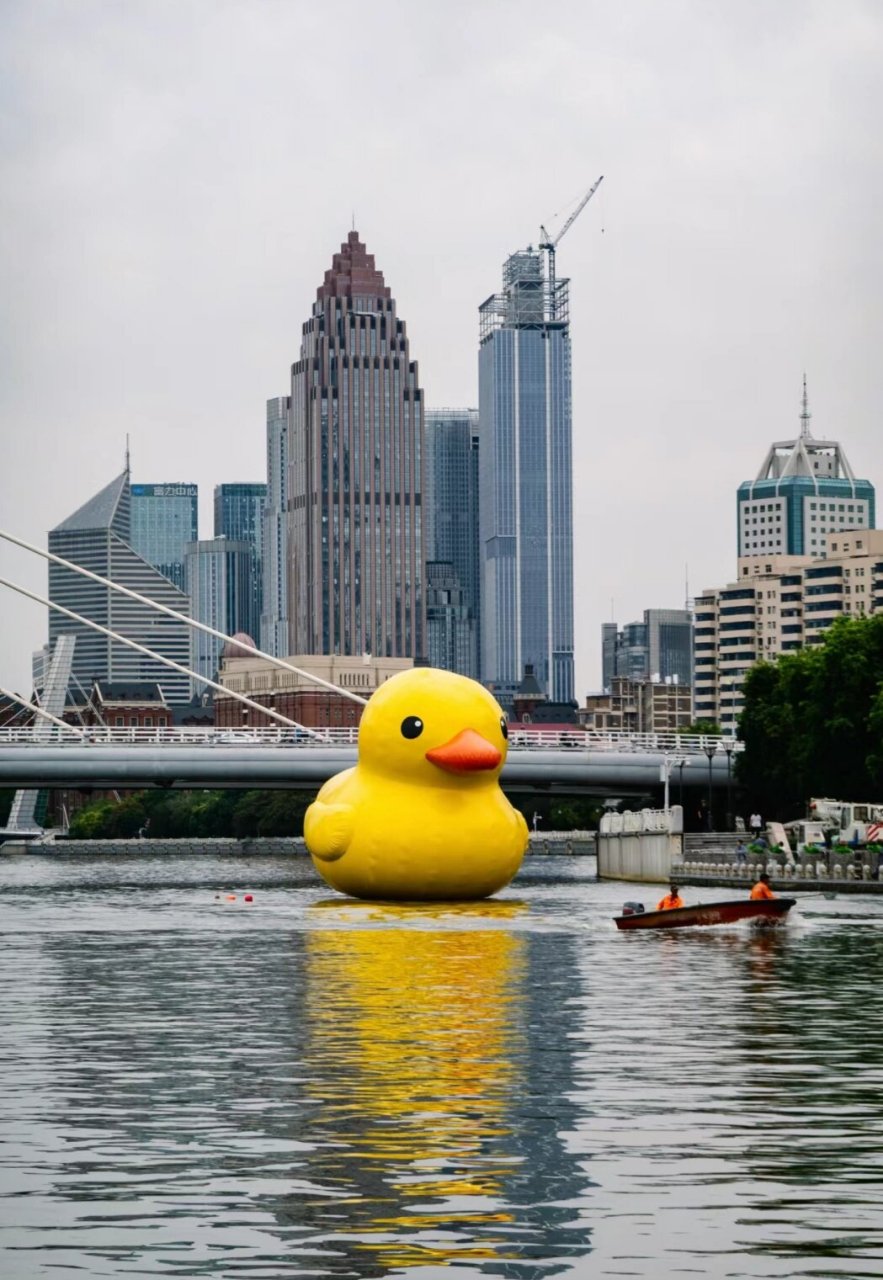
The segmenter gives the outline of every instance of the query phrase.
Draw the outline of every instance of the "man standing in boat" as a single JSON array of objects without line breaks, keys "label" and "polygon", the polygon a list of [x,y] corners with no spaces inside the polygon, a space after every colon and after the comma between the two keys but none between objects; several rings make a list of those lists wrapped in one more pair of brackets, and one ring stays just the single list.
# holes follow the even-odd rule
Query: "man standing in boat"
[{"label": "man standing in boat", "polygon": [[684,903],[679,894],[678,887],[675,883],[671,883],[669,893],[660,900],[656,909],[661,911],[680,908],[684,907]]},{"label": "man standing in boat", "polygon": [[751,890],[750,895],[750,900],[765,900],[774,899],[775,895],[770,886],[770,877],[765,873],[760,876],[758,881]]}]

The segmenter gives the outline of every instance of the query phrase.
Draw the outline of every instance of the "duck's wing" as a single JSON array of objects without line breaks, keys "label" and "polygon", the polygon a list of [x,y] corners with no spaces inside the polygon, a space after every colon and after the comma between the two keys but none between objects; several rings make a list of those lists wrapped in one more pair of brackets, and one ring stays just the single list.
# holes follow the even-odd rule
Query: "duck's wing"
[{"label": "duck's wing", "polygon": [[307,810],[304,821],[304,835],[307,846],[312,855],[324,861],[335,861],[344,855],[351,842],[354,830],[354,811],[352,805],[337,803],[327,803],[317,799]]},{"label": "duck's wing", "polygon": [[524,815],[519,810],[514,809],[519,837],[524,839],[525,847],[529,839],[529,829]]}]

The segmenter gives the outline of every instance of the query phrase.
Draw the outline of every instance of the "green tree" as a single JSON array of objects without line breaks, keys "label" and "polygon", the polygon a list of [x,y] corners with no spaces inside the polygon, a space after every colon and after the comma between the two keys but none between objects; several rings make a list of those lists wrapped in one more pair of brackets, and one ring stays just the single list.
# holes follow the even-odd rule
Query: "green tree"
[{"label": "green tree", "polygon": [[760,662],[747,673],[744,685],[745,706],[738,728],[746,749],[737,759],[737,776],[746,791],[749,807],[784,819],[801,816],[811,795],[826,795],[844,799],[883,800],[883,615],[839,619],[829,630],[822,644],[780,657],[775,663]]},{"label": "green tree", "polygon": [[134,793],[116,802],[105,798],[95,800],[78,812],[71,821],[71,838],[88,839],[133,838],[145,827],[150,838],[193,838],[271,836],[302,836],[304,813],[316,794],[305,791],[224,790],[211,791],[155,790]]},{"label": "green tree", "polygon": [[676,731],[680,734],[717,736],[721,734],[721,729],[719,724],[715,721],[704,719],[700,719],[695,721],[685,728],[681,728]]},{"label": "green tree", "polygon": [[75,814],[71,819],[69,829],[70,838],[81,839],[96,839],[107,838],[106,830],[114,805],[113,801],[102,799],[91,802]]},{"label": "green tree", "polygon": [[551,829],[558,831],[593,830],[597,828],[602,807],[596,800],[589,800],[578,797],[570,797],[563,800],[553,802],[550,807],[550,815]]}]

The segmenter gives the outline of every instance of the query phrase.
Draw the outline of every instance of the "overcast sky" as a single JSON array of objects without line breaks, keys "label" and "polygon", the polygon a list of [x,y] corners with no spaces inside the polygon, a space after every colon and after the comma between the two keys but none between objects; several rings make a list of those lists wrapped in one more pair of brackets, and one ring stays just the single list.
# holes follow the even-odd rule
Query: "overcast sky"
[{"label": "overcast sky", "polygon": [[[557,224],[600,173],[606,181],[558,248],[559,273],[571,275],[575,526],[577,696],[600,684],[600,622],[684,603],[687,566],[691,595],[735,576],[735,488],[758,471],[770,442],[796,434],[803,371],[807,372],[814,435],[842,440],[856,473],[883,487],[881,210],[883,206],[883,5],[876,0],[560,0],[552,6],[516,0],[389,0],[383,5],[311,0],[3,0],[0,4],[0,526],[36,543],[122,469],[128,431],[134,481],[199,483],[201,536],[211,536],[211,494],[217,482],[265,479],[265,399],[287,393],[302,326],[332,255],[355,219],[406,320],[428,407],[477,404],[477,305],[498,288],[503,257],[535,240],[540,223]],[[0,684],[28,690],[31,651],[47,638],[46,611],[0,587]],[[0,545],[0,575],[46,593],[46,562]]]}]

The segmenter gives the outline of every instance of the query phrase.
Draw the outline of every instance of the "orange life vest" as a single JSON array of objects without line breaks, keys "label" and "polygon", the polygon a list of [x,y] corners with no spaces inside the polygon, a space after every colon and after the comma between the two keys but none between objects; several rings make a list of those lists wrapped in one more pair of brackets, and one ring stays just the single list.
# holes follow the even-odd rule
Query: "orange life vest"
[{"label": "orange life vest", "polygon": [[668,894],[657,904],[657,910],[664,910],[680,908],[684,906],[683,900],[677,895]]},{"label": "orange life vest", "polygon": [[767,884],[760,880],[752,889],[750,893],[750,900],[762,900],[773,899],[775,895]]}]

